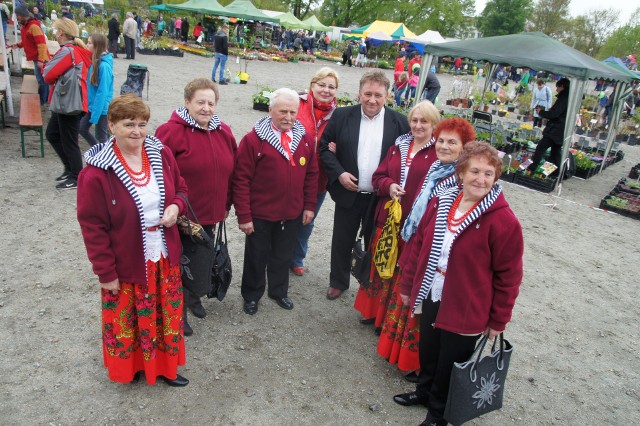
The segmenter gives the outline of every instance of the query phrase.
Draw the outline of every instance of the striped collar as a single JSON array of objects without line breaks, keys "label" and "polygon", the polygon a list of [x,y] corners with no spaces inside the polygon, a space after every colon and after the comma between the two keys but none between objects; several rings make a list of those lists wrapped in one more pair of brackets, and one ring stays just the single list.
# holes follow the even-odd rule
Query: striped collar
[{"label": "striped collar", "polygon": [[179,107],[176,111],[177,115],[192,127],[198,128],[199,129],[212,131],[216,129],[221,126],[221,122],[218,116],[214,113],[208,125],[207,129],[202,128],[189,113],[186,107]]},{"label": "striped collar", "polygon": [[[413,307],[414,311],[428,296],[435,277],[436,270],[439,259],[441,255],[444,238],[447,227],[447,218],[451,207],[461,190],[456,186],[444,192],[440,195],[431,249],[426,270],[423,276],[419,292]],[[455,232],[452,243],[452,251],[456,238],[484,213],[488,208],[492,206],[502,191],[501,184],[496,184],[474,210],[468,216]],[[475,228],[479,228],[479,223]]]},{"label": "striped collar", "polygon": [[[394,143],[398,148],[400,152],[401,158],[401,166],[400,185],[403,189],[408,175],[407,159],[409,155],[409,151],[412,143],[415,137],[410,133],[402,135],[398,137]],[[429,141],[420,151],[427,149],[432,146],[435,142],[435,138],[433,136]]]},{"label": "striped collar", "polygon": [[[254,128],[259,138],[266,141],[278,151],[285,158],[290,161],[288,154],[281,145],[280,140],[277,136],[272,127],[272,121],[270,116],[266,116],[259,120],[256,124]],[[292,129],[291,153],[294,154],[302,138],[305,134],[305,127],[298,121],[296,121]]]}]

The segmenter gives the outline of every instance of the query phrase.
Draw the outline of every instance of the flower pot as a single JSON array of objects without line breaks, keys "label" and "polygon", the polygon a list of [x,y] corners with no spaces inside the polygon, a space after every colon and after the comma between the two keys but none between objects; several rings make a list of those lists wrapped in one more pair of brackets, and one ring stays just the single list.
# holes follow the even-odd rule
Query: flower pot
[{"label": "flower pot", "polygon": [[576,134],[579,135],[583,135],[585,132],[585,130],[581,128],[577,128],[575,131]]},{"label": "flower pot", "polygon": [[453,104],[453,100],[451,99],[447,99],[446,101],[446,105],[450,105],[449,106]]},{"label": "flower pot", "polygon": [[258,103],[253,103],[253,109],[255,110],[267,112],[269,111],[269,106],[268,104]]},{"label": "flower pot", "polygon": [[507,109],[508,112],[515,112],[515,106],[508,106]]},{"label": "flower pot", "polygon": [[498,116],[500,117],[504,117],[506,116],[506,112],[504,111],[498,111]]},{"label": "flower pot", "polygon": [[489,110],[489,105],[485,105],[484,104],[483,109],[484,112],[488,112]]}]

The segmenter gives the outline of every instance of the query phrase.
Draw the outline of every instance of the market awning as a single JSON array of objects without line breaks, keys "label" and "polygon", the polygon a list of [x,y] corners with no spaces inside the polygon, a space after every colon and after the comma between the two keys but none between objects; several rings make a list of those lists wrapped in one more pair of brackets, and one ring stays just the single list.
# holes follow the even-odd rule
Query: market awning
[{"label": "market awning", "polygon": [[219,16],[229,16],[226,8],[219,3],[215,0],[190,0],[185,3],[170,5],[177,10],[183,10],[192,12],[197,13],[207,14]]},{"label": "market awning", "polygon": [[356,29],[351,30],[351,34],[360,34],[366,38],[371,33],[378,32],[382,32],[393,38],[398,39],[402,37],[408,37],[413,38],[418,37],[402,23],[398,23],[387,21],[376,20],[372,23]]},{"label": "market awning", "polygon": [[297,18],[296,16],[289,12],[276,15],[279,20],[280,25],[287,28],[298,29],[305,29],[307,28],[306,24]]},{"label": "market awning", "polygon": [[332,28],[328,27],[321,23],[315,15],[310,16],[312,17],[306,19],[302,21],[306,26],[305,28],[309,30],[316,31],[330,31],[331,29]]},{"label": "market awning", "polygon": [[616,57],[611,56],[602,61],[602,62],[612,67],[621,72],[629,75],[632,79],[636,80],[640,80],[640,75],[628,69],[622,61],[622,60]]},{"label": "market awning", "polygon": [[226,6],[226,10],[223,16],[232,16],[237,18],[268,22],[273,22],[278,23],[279,21],[278,17],[272,17],[265,14],[261,11],[249,0],[236,0]]},{"label": "market awning", "polygon": [[175,5],[162,4],[158,4],[160,5],[154,5],[149,7],[149,9],[159,11],[164,11],[171,12],[179,10],[173,6]]}]

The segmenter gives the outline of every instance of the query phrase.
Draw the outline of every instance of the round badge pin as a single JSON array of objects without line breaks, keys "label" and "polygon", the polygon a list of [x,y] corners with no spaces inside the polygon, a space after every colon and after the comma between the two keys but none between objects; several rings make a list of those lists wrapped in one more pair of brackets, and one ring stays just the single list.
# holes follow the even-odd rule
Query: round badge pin
[{"label": "round badge pin", "polygon": [[301,157],[299,161],[299,162],[301,166],[305,166],[306,162],[306,161],[305,157]]}]

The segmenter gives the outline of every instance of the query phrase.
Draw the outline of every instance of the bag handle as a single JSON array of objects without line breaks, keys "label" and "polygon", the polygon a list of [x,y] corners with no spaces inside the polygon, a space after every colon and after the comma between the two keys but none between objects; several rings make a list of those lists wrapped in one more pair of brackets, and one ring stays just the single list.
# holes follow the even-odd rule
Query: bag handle
[{"label": "bag handle", "polygon": [[[216,240],[215,245],[218,246],[223,241],[226,246],[227,242],[226,223],[224,219],[218,227]],[[222,241],[222,238],[224,234],[224,240]]]},{"label": "bag handle", "polygon": [[[369,222],[371,221],[375,222],[375,218],[371,219],[371,216],[372,210],[377,200],[377,195],[374,193],[372,196],[368,206],[367,211],[358,236],[358,239],[363,239],[365,230],[365,228],[369,226]],[[372,235],[374,231],[372,229]]]},{"label": "bag handle", "polygon": [[[187,197],[182,193],[176,193],[176,195],[184,200],[186,204],[189,211],[193,217],[196,224],[199,224],[197,217],[189,202]],[[191,221],[188,214],[185,217],[187,221],[187,225],[189,230],[189,237],[193,243],[198,243],[194,238],[191,225]],[[204,231],[200,234],[205,242],[210,243],[211,237]]]},{"label": "bag handle", "polygon": [[[468,361],[472,361],[473,363],[469,372],[470,376],[470,380],[475,383],[477,379],[477,371],[476,367],[480,360],[483,351],[489,338],[489,335],[483,335],[477,344],[473,352]],[[498,359],[498,369],[501,370],[504,366],[504,337],[503,332],[499,334],[500,340],[500,353]],[[498,339],[496,338],[493,343],[491,351],[494,353],[496,348],[496,344]]]}]

